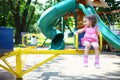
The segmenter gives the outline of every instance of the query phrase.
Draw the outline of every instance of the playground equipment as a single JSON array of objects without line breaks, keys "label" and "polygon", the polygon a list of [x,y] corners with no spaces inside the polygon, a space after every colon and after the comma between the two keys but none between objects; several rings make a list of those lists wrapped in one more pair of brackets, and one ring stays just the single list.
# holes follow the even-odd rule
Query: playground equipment
[{"label": "playground equipment", "polygon": [[26,34],[28,33],[22,35],[22,45],[31,46],[42,46],[44,42],[45,38],[42,34]]},{"label": "playground equipment", "polygon": [[38,21],[38,26],[40,27],[41,31],[47,38],[52,39],[51,46],[50,50],[51,49],[64,49],[65,47],[63,39],[63,35],[62,32],[58,31],[60,30],[55,30],[53,26],[52,25],[53,21],[54,23],[56,19],[64,15],[69,12],[72,12],[75,8],[76,3],[75,2],[74,0],[65,0],[67,1],[63,1],[56,5],[51,7],[43,13]]},{"label": "playground equipment", "polygon": [[[120,49],[120,37],[118,37],[113,31],[111,31],[107,25],[105,25],[105,23],[100,19],[100,17],[97,15],[96,11],[94,9],[91,5],[88,5],[88,7],[86,9],[89,12],[89,14],[95,14],[97,16],[97,19],[98,19],[98,24],[97,24],[99,26],[99,29],[102,34],[103,38],[114,47],[118,49]],[[110,34],[108,35],[108,34]],[[111,35],[109,36],[109,35]]]},{"label": "playground equipment", "polygon": [[7,52],[12,51],[13,51],[14,44],[13,43],[13,29],[3,28],[5,27],[0,27],[0,55],[2,55]]},{"label": "playground equipment", "polygon": [[[0,67],[1,67],[11,73],[16,76],[16,80],[22,80],[22,76],[23,76],[33,70],[44,64],[53,59],[61,54],[83,54],[84,52],[84,50],[78,48],[78,34],[76,37],[76,49],[64,49],[65,44],[64,46],[63,36],[62,32],[61,32],[57,30],[52,27],[52,22],[53,22],[58,18],[66,14],[67,13],[74,11],[77,8],[83,11],[85,15],[88,15],[92,13],[96,15],[97,15],[97,16],[99,20],[98,25],[103,36],[103,38],[107,38],[108,42],[110,38],[110,43],[111,43],[115,46],[119,47],[120,49],[119,43],[120,45],[120,42],[117,40],[120,40],[119,38],[118,38],[107,28],[105,26],[97,14],[94,12],[94,8],[88,7],[83,7],[85,6],[81,4],[77,5],[75,0],[66,0],[64,1],[63,1],[50,8],[43,13],[38,22],[39,26],[41,29],[44,35],[48,38],[52,39],[51,47],[50,49],[52,50],[44,50],[42,49],[36,50],[33,48],[27,47],[29,48],[18,48],[13,51],[6,54],[2,56],[0,56],[0,59],[7,65],[5,66],[1,64],[0,63]],[[22,55],[26,55],[24,54],[32,54],[30,55],[39,54],[52,54],[52,56],[41,62],[25,70],[23,70],[24,65],[23,62]],[[10,56],[15,56],[16,58],[16,68],[13,68],[13,67],[7,60],[8,57],[12,57]],[[90,53],[94,53],[94,50],[90,50],[89,54]],[[110,33],[112,35],[108,36],[106,36]],[[102,44],[102,43],[100,39],[100,44]],[[113,41],[113,38],[115,38],[115,40]],[[109,36],[113,35],[112,36],[112,37]],[[115,42],[116,43],[112,43],[114,42]],[[101,37],[99,38],[101,39]],[[89,12],[90,11],[92,12]],[[104,29],[106,30],[103,30]],[[118,41],[115,41],[116,40]]]},{"label": "playground equipment", "polygon": [[[75,43],[76,41],[75,46],[76,50],[81,49],[85,48],[84,47],[81,43],[80,39],[81,41],[81,37],[82,39],[85,33],[80,33],[82,34],[76,34],[75,39],[76,37],[75,41],[76,39]],[[103,42],[102,39],[102,34],[100,32],[99,39],[100,51],[102,50],[102,45],[103,47],[102,42]],[[93,47],[90,48],[93,49]]]}]

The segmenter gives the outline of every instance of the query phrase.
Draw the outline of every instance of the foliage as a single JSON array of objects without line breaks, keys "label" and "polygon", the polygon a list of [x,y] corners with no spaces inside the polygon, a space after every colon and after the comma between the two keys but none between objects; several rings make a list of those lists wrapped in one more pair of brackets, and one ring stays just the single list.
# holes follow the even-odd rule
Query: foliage
[{"label": "foliage", "polygon": [[69,16],[66,21],[67,26],[74,28],[73,27],[74,23],[75,21],[74,22],[74,17],[73,16]]},{"label": "foliage", "polygon": [[33,28],[36,28],[38,26],[32,27],[29,26],[34,26],[34,25],[37,21],[40,15],[43,8],[43,4],[37,2],[37,0],[0,0],[0,5],[3,5],[1,6],[0,7],[0,26],[7,26],[14,27],[15,29],[15,40],[16,44],[19,44],[20,40],[20,36],[21,32],[27,32],[29,28],[33,29],[35,30],[33,31],[35,32],[39,32],[39,29],[35,29]]},{"label": "foliage", "polygon": [[30,26],[28,30],[29,33],[40,33],[40,29],[37,24],[36,22],[34,25],[30,25]]},{"label": "foliage", "polygon": [[[105,0],[105,1],[109,6],[111,8],[99,8],[98,11],[103,12],[106,14],[106,18],[108,18],[108,19],[113,26],[116,22],[117,23],[120,22],[120,19],[117,18],[120,17],[120,13],[118,12],[112,12],[120,9],[120,1],[118,0]],[[107,22],[106,21],[105,16],[103,15],[100,16],[103,18],[104,22],[109,23]]]},{"label": "foliage", "polygon": [[45,10],[52,6],[61,1],[62,0],[47,0],[45,6],[44,10]]},{"label": "foliage", "polygon": [[[20,43],[20,36],[21,32],[22,32],[39,33],[40,31],[40,30],[37,25],[36,23],[41,14],[47,9],[53,5],[57,3],[62,0],[46,0],[46,2],[47,3],[43,4],[40,2],[38,2],[43,0],[0,0],[0,26],[4,26],[13,27],[15,30],[15,43],[18,44]],[[110,7],[111,8],[99,8],[98,11],[108,12],[109,11],[116,10],[120,9],[120,2],[115,0],[105,0]],[[119,23],[120,21],[120,17],[118,20],[118,16],[120,16],[120,13],[116,13],[114,14],[108,14],[107,16],[111,23]],[[70,26],[72,26],[74,21],[72,17],[70,17],[68,21],[70,24]],[[117,22],[112,21],[115,19]]]},{"label": "foliage", "polygon": [[0,0],[0,6],[1,4],[0,9],[0,26],[13,26],[13,22],[12,13],[10,11],[10,7],[8,6],[9,4],[10,3],[6,0]]}]

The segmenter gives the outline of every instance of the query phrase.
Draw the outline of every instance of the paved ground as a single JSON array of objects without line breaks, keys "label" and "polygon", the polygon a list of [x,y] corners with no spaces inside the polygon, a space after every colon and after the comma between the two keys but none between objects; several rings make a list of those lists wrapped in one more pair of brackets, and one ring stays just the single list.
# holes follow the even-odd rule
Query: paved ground
[{"label": "paved ground", "polygon": [[[116,56],[115,54],[101,54],[100,59],[101,68],[100,69],[96,69],[94,66],[94,55],[89,55],[89,67],[83,67],[83,55],[61,55],[53,60],[47,63],[31,72],[23,76],[23,79],[26,80],[120,80],[120,56]],[[25,69],[35,64],[49,56],[50,55],[33,55],[35,56],[28,55],[26,61],[27,59],[26,63],[27,61],[26,67],[23,68]],[[15,77],[9,73],[5,71],[0,68],[0,80],[15,80]],[[11,64],[15,65],[15,60],[13,56],[12,58],[8,59]],[[24,56],[23,56],[24,58],[26,57]]]}]

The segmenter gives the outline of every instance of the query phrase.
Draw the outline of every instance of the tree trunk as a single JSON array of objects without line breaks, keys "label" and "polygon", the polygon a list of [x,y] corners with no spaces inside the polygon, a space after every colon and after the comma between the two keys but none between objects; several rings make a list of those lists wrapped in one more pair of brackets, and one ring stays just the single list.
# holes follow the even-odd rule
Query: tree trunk
[{"label": "tree trunk", "polygon": [[14,22],[15,20],[14,24],[16,28],[15,39],[15,44],[19,44],[20,42],[20,38],[21,30],[20,21],[20,17],[16,14],[14,14]]},{"label": "tree trunk", "polygon": [[[13,1],[11,0],[9,0],[11,6],[12,12],[14,19],[14,25],[16,29],[15,36],[15,44],[20,44],[21,38],[21,32],[27,32],[27,25],[25,24],[27,24],[26,20],[27,18],[28,12],[31,2],[31,0],[27,0],[24,11],[23,10],[23,14],[21,18],[20,15],[20,4],[21,4],[19,0],[17,6],[15,6],[13,5]],[[34,15],[34,11],[33,9],[33,13]],[[36,1],[37,1],[38,0],[36,0]],[[36,3],[35,2],[35,4],[36,4]],[[33,16],[33,15],[32,14],[32,16]],[[31,20],[30,19],[30,21],[31,21]]]},{"label": "tree trunk", "polygon": [[26,26],[26,21],[28,13],[28,9],[29,9],[28,5],[30,5],[31,1],[32,0],[28,0],[25,7],[22,18],[22,21],[20,21],[19,11],[20,9],[19,10],[20,6],[19,8],[20,3],[18,1],[19,5],[18,4],[15,10],[14,17],[14,22],[15,20],[14,24],[16,28],[15,39],[15,44],[20,44],[22,36],[21,38],[21,32],[26,32],[28,31],[24,29]]},{"label": "tree trunk", "polygon": [[21,32],[18,27],[16,27],[15,40],[15,44],[19,44],[20,42],[20,38],[21,34],[20,36]]},{"label": "tree trunk", "polygon": [[22,19],[21,24],[21,30],[25,32],[28,30],[25,30],[26,26],[26,22],[28,13],[29,7],[31,3],[31,0],[27,0],[27,2],[25,6],[25,10],[24,8]]},{"label": "tree trunk", "polygon": [[19,10],[20,6],[20,2],[17,3],[19,3],[16,8],[13,7],[11,8],[15,10],[11,13],[13,13],[14,21],[14,25],[16,29],[15,36],[15,44],[19,44],[20,42],[20,36],[21,32],[20,19]]},{"label": "tree trunk", "polygon": [[[30,17],[27,23],[26,24],[25,30],[27,31],[29,27],[31,22],[34,15],[35,9],[35,7],[33,7],[31,13],[31,15],[29,12],[30,16]],[[35,0],[34,5],[38,4],[37,3],[37,0]]]}]

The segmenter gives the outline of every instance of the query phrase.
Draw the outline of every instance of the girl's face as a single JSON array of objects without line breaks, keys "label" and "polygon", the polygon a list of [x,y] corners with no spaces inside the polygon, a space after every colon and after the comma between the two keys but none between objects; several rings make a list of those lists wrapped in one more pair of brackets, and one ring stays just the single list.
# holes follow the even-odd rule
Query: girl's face
[{"label": "girl's face", "polygon": [[92,23],[89,19],[85,18],[83,18],[83,24],[86,26],[91,27],[92,26],[91,22]]}]

